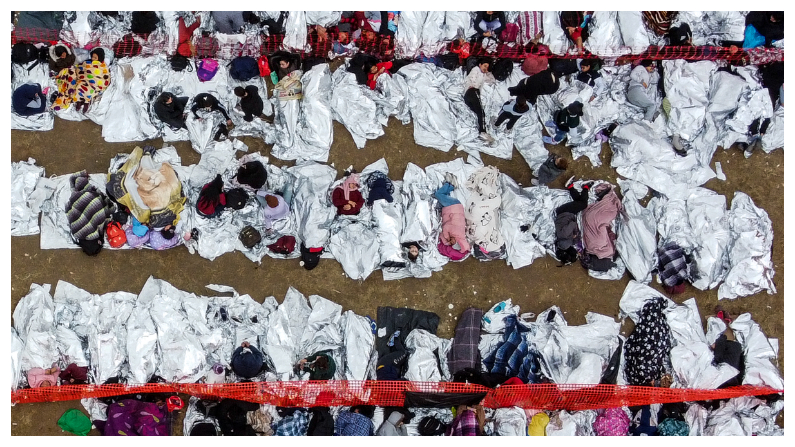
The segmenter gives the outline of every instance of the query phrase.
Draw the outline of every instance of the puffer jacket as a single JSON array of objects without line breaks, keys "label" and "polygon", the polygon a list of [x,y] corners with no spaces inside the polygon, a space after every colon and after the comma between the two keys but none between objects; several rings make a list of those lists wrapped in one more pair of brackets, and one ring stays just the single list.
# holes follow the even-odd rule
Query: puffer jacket
[{"label": "puffer jacket", "polygon": [[464,208],[462,204],[456,204],[442,208],[442,231],[440,236],[441,242],[445,245],[450,245],[447,241],[450,236],[454,237],[461,248],[459,251],[463,253],[468,253],[471,247],[466,237],[466,221],[464,212]]}]

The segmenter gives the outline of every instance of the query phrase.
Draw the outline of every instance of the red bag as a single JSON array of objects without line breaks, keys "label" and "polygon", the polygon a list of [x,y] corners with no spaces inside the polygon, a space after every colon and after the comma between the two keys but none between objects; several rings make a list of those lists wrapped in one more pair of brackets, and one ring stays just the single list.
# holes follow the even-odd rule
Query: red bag
[{"label": "red bag", "polygon": [[520,30],[518,25],[513,23],[508,23],[505,28],[502,32],[500,37],[503,42],[507,43],[516,42]]},{"label": "red bag", "polygon": [[273,244],[266,246],[275,253],[287,255],[293,252],[295,248],[296,239],[292,236],[286,235],[281,237]]},{"label": "red bag", "polygon": [[262,55],[258,60],[258,64],[259,72],[261,77],[270,77],[271,72],[267,55]]},{"label": "red bag", "polygon": [[107,239],[109,243],[112,248],[119,248],[123,246],[127,241],[126,234],[119,222],[112,221],[107,225],[106,229],[106,233]]}]

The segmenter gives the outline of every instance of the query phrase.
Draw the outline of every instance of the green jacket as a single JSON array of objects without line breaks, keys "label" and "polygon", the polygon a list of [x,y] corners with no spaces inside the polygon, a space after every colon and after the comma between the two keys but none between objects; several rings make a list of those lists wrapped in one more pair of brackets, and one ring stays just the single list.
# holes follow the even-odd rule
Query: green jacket
[{"label": "green jacket", "polygon": [[320,371],[313,367],[309,369],[310,373],[309,380],[329,380],[333,378],[336,371],[336,365],[329,351],[322,351],[315,354],[306,358],[308,364],[309,363],[313,362],[322,356],[328,360],[328,367],[326,370]]}]

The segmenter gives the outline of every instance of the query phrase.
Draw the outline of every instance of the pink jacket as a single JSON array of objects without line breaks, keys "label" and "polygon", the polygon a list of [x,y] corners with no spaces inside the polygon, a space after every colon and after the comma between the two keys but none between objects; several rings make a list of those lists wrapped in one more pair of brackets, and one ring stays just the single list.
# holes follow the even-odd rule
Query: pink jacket
[{"label": "pink jacket", "polygon": [[622,203],[614,191],[611,191],[600,200],[588,206],[582,213],[583,232],[582,237],[584,246],[586,252],[594,255],[601,259],[610,258],[615,254],[615,235],[610,228],[610,224],[622,210]]},{"label": "pink jacket", "polygon": [[456,241],[461,247],[460,253],[468,253],[471,248],[466,237],[466,223],[463,204],[458,204],[443,207],[441,212],[442,222],[442,231],[440,237],[440,241],[445,245],[450,245],[447,240],[450,236],[454,237]]},{"label": "pink jacket", "polygon": [[27,372],[27,376],[28,382],[31,388],[38,388],[43,381],[49,381],[52,386],[58,385],[58,377],[61,370],[57,370],[54,374],[46,374],[46,370],[42,368],[33,367]]}]

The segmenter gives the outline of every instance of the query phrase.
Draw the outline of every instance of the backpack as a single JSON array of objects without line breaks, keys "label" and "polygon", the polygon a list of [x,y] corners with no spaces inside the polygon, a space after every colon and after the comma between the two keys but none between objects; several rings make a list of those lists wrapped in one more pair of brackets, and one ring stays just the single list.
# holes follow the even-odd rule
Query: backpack
[{"label": "backpack", "polygon": [[139,44],[132,34],[127,34],[120,40],[115,43],[112,48],[115,57],[132,57],[136,56],[140,54],[142,49],[141,45]]},{"label": "backpack", "polygon": [[231,61],[230,76],[234,79],[240,81],[247,81],[255,77],[259,76],[260,72],[257,60],[249,56],[242,56],[236,58]]},{"label": "backpack", "polygon": [[218,41],[214,37],[208,36],[202,36],[196,40],[195,48],[196,52],[196,56],[202,58],[210,58],[215,57],[219,49],[219,45]]},{"label": "backpack", "polygon": [[458,54],[453,53],[449,53],[439,57],[443,68],[451,71],[456,69],[460,67],[460,63]]},{"label": "backpack", "polygon": [[244,227],[239,234],[239,239],[246,249],[250,249],[260,243],[262,239],[260,234],[253,226],[247,225],[249,226]]},{"label": "backpack", "polygon": [[505,27],[500,36],[502,41],[507,43],[516,42],[519,34],[520,29],[518,25],[514,23],[507,23]]},{"label": "backpack", "polygon": [[493,75],[497,81],[504,81],[511,75],[513,68],[513,61],[509,59],[498,59],[495,63],[492,72]]},{"label": "backpack", "polygon": [[259,72],[261,77],[267,77],[271,75],[271,70],[269,64],[267,55],[261,55],[258,60],[258,64]]},{"label": "backpack", "polygon": [[19,42],[12,46],[11,53],[11,62],[23,65],[39,59],[39,50],[34,44]]},{"label": "backpack", "polygon": [[581,264],[585,269],[601,272],[605,272],[616,266],[610,258],[602,259],[590,254],[584,253],[581,257]]},{"label": "backpack", "polygon": [[118,222],[112,221],[107,225],[106,229],[106,233],[107,239],[109,243],[112,248],[119,248],[124,245],[127,241],[126,234],[122,227]]},{"label": "backpack", "polygon": [[218,70],[218,63],[215,59],[207,58],[199,61],[196,71],[198,79],[202,82],[206,82],[212,80]]},{"label": "backpack", "polygon": [[225,193],[226,199],[226,206],[231,208],[235,210],[239,210],[245,207],[249,197],[244,188],[235,188],[230,190]]},{"label": "backpack", "polygon": [[288,255],[294,251],[296,242],[295,237],[290,235],[286,235],[281,237],[273,244],[266,246],[273,252],[279,254]]}]

